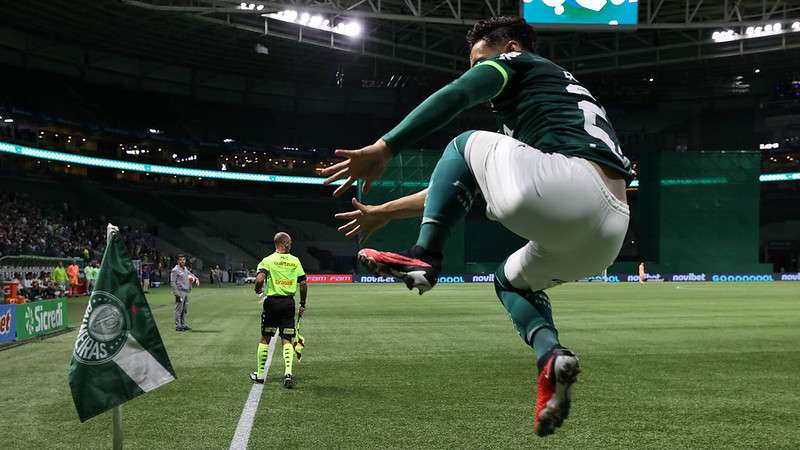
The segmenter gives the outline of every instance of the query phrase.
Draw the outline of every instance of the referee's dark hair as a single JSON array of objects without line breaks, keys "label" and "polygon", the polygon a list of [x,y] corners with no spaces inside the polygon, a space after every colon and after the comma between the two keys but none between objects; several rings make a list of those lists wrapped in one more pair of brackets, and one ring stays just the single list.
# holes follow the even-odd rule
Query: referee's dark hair
[{"label": "referee's dark hair", "polygon": [[504,45],[507,42],[512,40],[517,41],[526,51],[535,51],[536,45],[536,34],[533,28],[523,19],[517,16],[500,16],[482,20],[475,24],[472,29],[468,32],[466,38],[471,49],[479,41],[484,40],[493,47]]}]

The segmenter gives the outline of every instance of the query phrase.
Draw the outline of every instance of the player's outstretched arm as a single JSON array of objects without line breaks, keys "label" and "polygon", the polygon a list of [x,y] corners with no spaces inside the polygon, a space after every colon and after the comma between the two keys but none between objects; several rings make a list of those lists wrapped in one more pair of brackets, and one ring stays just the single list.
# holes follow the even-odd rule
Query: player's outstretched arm
[{"label": "player's outstretched arm", "polygon": [[384,226],[392,220],[406,218],[419,217],[423,214],[425,200],[427,196],[427,188],[417,193],[407,196],[379,205],[364,205],[354,198],[352,203],[355,210],[336,214],[335,218],[349,221],[337,229],[347,237],[351,237],[356,234],[360,234],[359,242],[364,243],[372,233]]},{"label": "player's outstretched arm", "polygon": [[373,181],[382,175],[388,161],[391,157],[442,127],[451,121],[463,111],[493,98],[501,92],[506,82],[505,77],[495,68],[483,64],[479,64],[466,72],[460,77],[432,95],[416,108],[394,128],[374,144],[358,150],[337,150],[335,154],[346,159],[330,167],[318,170],[321,175],[328,178],[323,182],[327,185],[339,180],[346,181],[334,191],[334,197],[340,196],[357,180],[364,180],[362,192],[367,193]]},{"label": "player's outstretched arm", "polygon": [[388,162],[393,156],[384,139],[380,139],[373,144],[357,150],[345,150],[339,149],[334,152],[336,156],[345,158],[345,160],[324,169],[319,169],[320,175],[328,177],[323,183],[327,185],[341,179],[346,181],[334,191],[334,197],[338,197],[351,187],[357,179],[365,180],[361,192],[368,193],[373,181],[381,177]]}]

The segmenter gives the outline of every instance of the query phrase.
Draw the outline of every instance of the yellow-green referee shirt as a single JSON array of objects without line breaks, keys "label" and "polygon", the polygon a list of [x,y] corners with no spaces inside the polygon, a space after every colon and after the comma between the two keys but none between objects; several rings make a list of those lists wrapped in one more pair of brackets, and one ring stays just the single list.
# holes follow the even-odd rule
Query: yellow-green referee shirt
[{"label": "yellow-green referee shirt", "polygon": [[266,286],[266,292],[267,296],[293,296],[297,290],[298,283],[305,280],[305,272],[298,258],[288,253],[281,253],[275,252],[262,260],[257,267],[258,273],[263,272],[267,275]]}]

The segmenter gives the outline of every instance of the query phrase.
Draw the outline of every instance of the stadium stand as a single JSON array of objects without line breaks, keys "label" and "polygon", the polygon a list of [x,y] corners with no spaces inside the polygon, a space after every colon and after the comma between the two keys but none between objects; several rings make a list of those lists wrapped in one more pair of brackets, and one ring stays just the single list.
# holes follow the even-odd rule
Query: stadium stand
[{"label": "stadium stand", "polygon": [[[88,261],[102,255],[105,239],[103,218],[83,215],[76,211],[70,202],[64,201],[57,196],[51,194],[50,201],[32,197],[25,193],[0,191],[0,202],[3,206],[4,213],[0,218],[0,256],[15,255],[32,255],[79,258]],[[125,235],[132,256],[137,259],[154,257],[154,245],[150,235],[135,227],[127,227]]]},{"label": "stadium stand", "polygon": [[[372,89],[359,110],[346,108],[333,119],[322,110],[342,104],[342,98],[322,89],[308,93],[308,101],[318,106],[284,114],[284,106],[244,105],[220,101],[214,103],[182,96],[67,81],[43,72],[10,70],[0,74],[0,79],[11,85],[37,85],[36,90],[7,90],[0,94],[0,114],[16,118],[12,126],[0,126],[1,140],[89,156],[191,168],[312,176],[314,169],[332,164],[333,145],[359,145],[387,130],[394,116],[377,113],[385,108],[400,110],[429,90],[424,81],[405,90],[403,102],[384,91]],[[190,253],[200,266],[218,263],[225,267],[251,266],[270,245],[269,233],[278,229],[289,230],[297,239],[296,251],[309,261],[309,270],[352,272],[354,244],[338,236],[331,214],[348,206],[318,201],[313,208],[292,205],[330,197],[328,192],[308,187],[269,185],[269,191],[216,180],[114,171],[11,158],[0,158],[0,171],[8,175],[36,173],[65,180],[80,198],[92,198],[86,217],[109,215],[137,227],[149,229],[157,254]],[[746,86],[740,80],[714,75],[707,86],[694,86],[690,80],[675,78],[657,83],[600,77],[592,81],[593,93],[607,100],[626,153],[635,159],[640,152],[655,148],[683,151],[700,149],[717,150],[758,148],[758,142],[773,142],[763,154],[761,173],[787,173],[800,171],[800,140],[792,116],[797,113],[798,89],[795,76],[773,80],[755,79]],[[763,209],[761,254],[779,269],[797,267],[797,249],[767,248],[780,246],[782,241],[796,241],[796,233],[780,225],[794,214],[790,200],[797,197],[799,183],[770,183],[762,186],[764,205],[780,205]],[[641,258],[639,218],[635,213],[618,261],[636,262]],[[465,256],[473,263],[519,245],[512,239],[494,246],[468,241]],[[476,114],[445,127],[431,142],[443,142],[456,130],[493,127],[476,119]],[[755,114],[764,117],[767,128],[733,138],[727,128],[749,129],[753,101],[765,106]],[[467,227],[468,232],[492,226],[475,210]],[[355,119],[360,125],[345,136],[336,122]],[[638,210],[637,190],[633,187],[628,196],[633,210]],[[684,106],[690,100],[702,106],[686,112]],[[649,108],[653,101],[661,105],[657,112]],[[381,244],[381,236],[375,235],[373,245]],[[161,106],[154,110],[151,106],[156,100]],[[298,124],[314,124],[305,130]],[[686,113],[672,114],[677,107]],[[276,208],[282,201],[288,208]]]}]

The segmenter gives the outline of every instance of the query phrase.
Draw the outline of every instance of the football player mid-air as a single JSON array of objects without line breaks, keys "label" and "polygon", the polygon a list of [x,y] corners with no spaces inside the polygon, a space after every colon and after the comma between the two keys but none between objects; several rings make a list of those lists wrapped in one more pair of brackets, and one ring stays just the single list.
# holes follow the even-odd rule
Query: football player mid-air
[{"label": "football player mid-air", "polygon": [[464,218],[477,194],[484,195],[487,216],[529,242],[499,265],[495,275],[495,290],[521,337],[535,350],[539,372],[533,430],[540,436],[552,434],[569,415],[572,385],[581,369],[576,355],[560,344],[546,288],[601,272],[613,262],[621,247],[629,222],[625,185],[633,177],[629,160],[622,154],[616,134],[597,99],[569,72],[535,53],[535,31],[519,17],[496,17],[478,22],[467,34],[471,68],[457,79],[433,94],[376,143],[357,150],[338,150],[336,154],[345,160],[320,171],[328,183],[345,180],[333,193],[339,197],[358,179],[365,193],[382,174],[390,158],[443,126],[467,108],[489,102],[502,121],[504,134],[468,130],[449,142],[434,170],[427,190],[380,205],[364,205],[353,199],[354,210],[336,215],[348,221],[339,230],[349,236],[359,234],[364,238],[393,219],[423,216],[417,245],[398,253],[362,248],[358,259],[374,273],[401,278],[410,289],[417,288],[420,294],[434,287],[441,270],[443,246],[453,225]]}]

